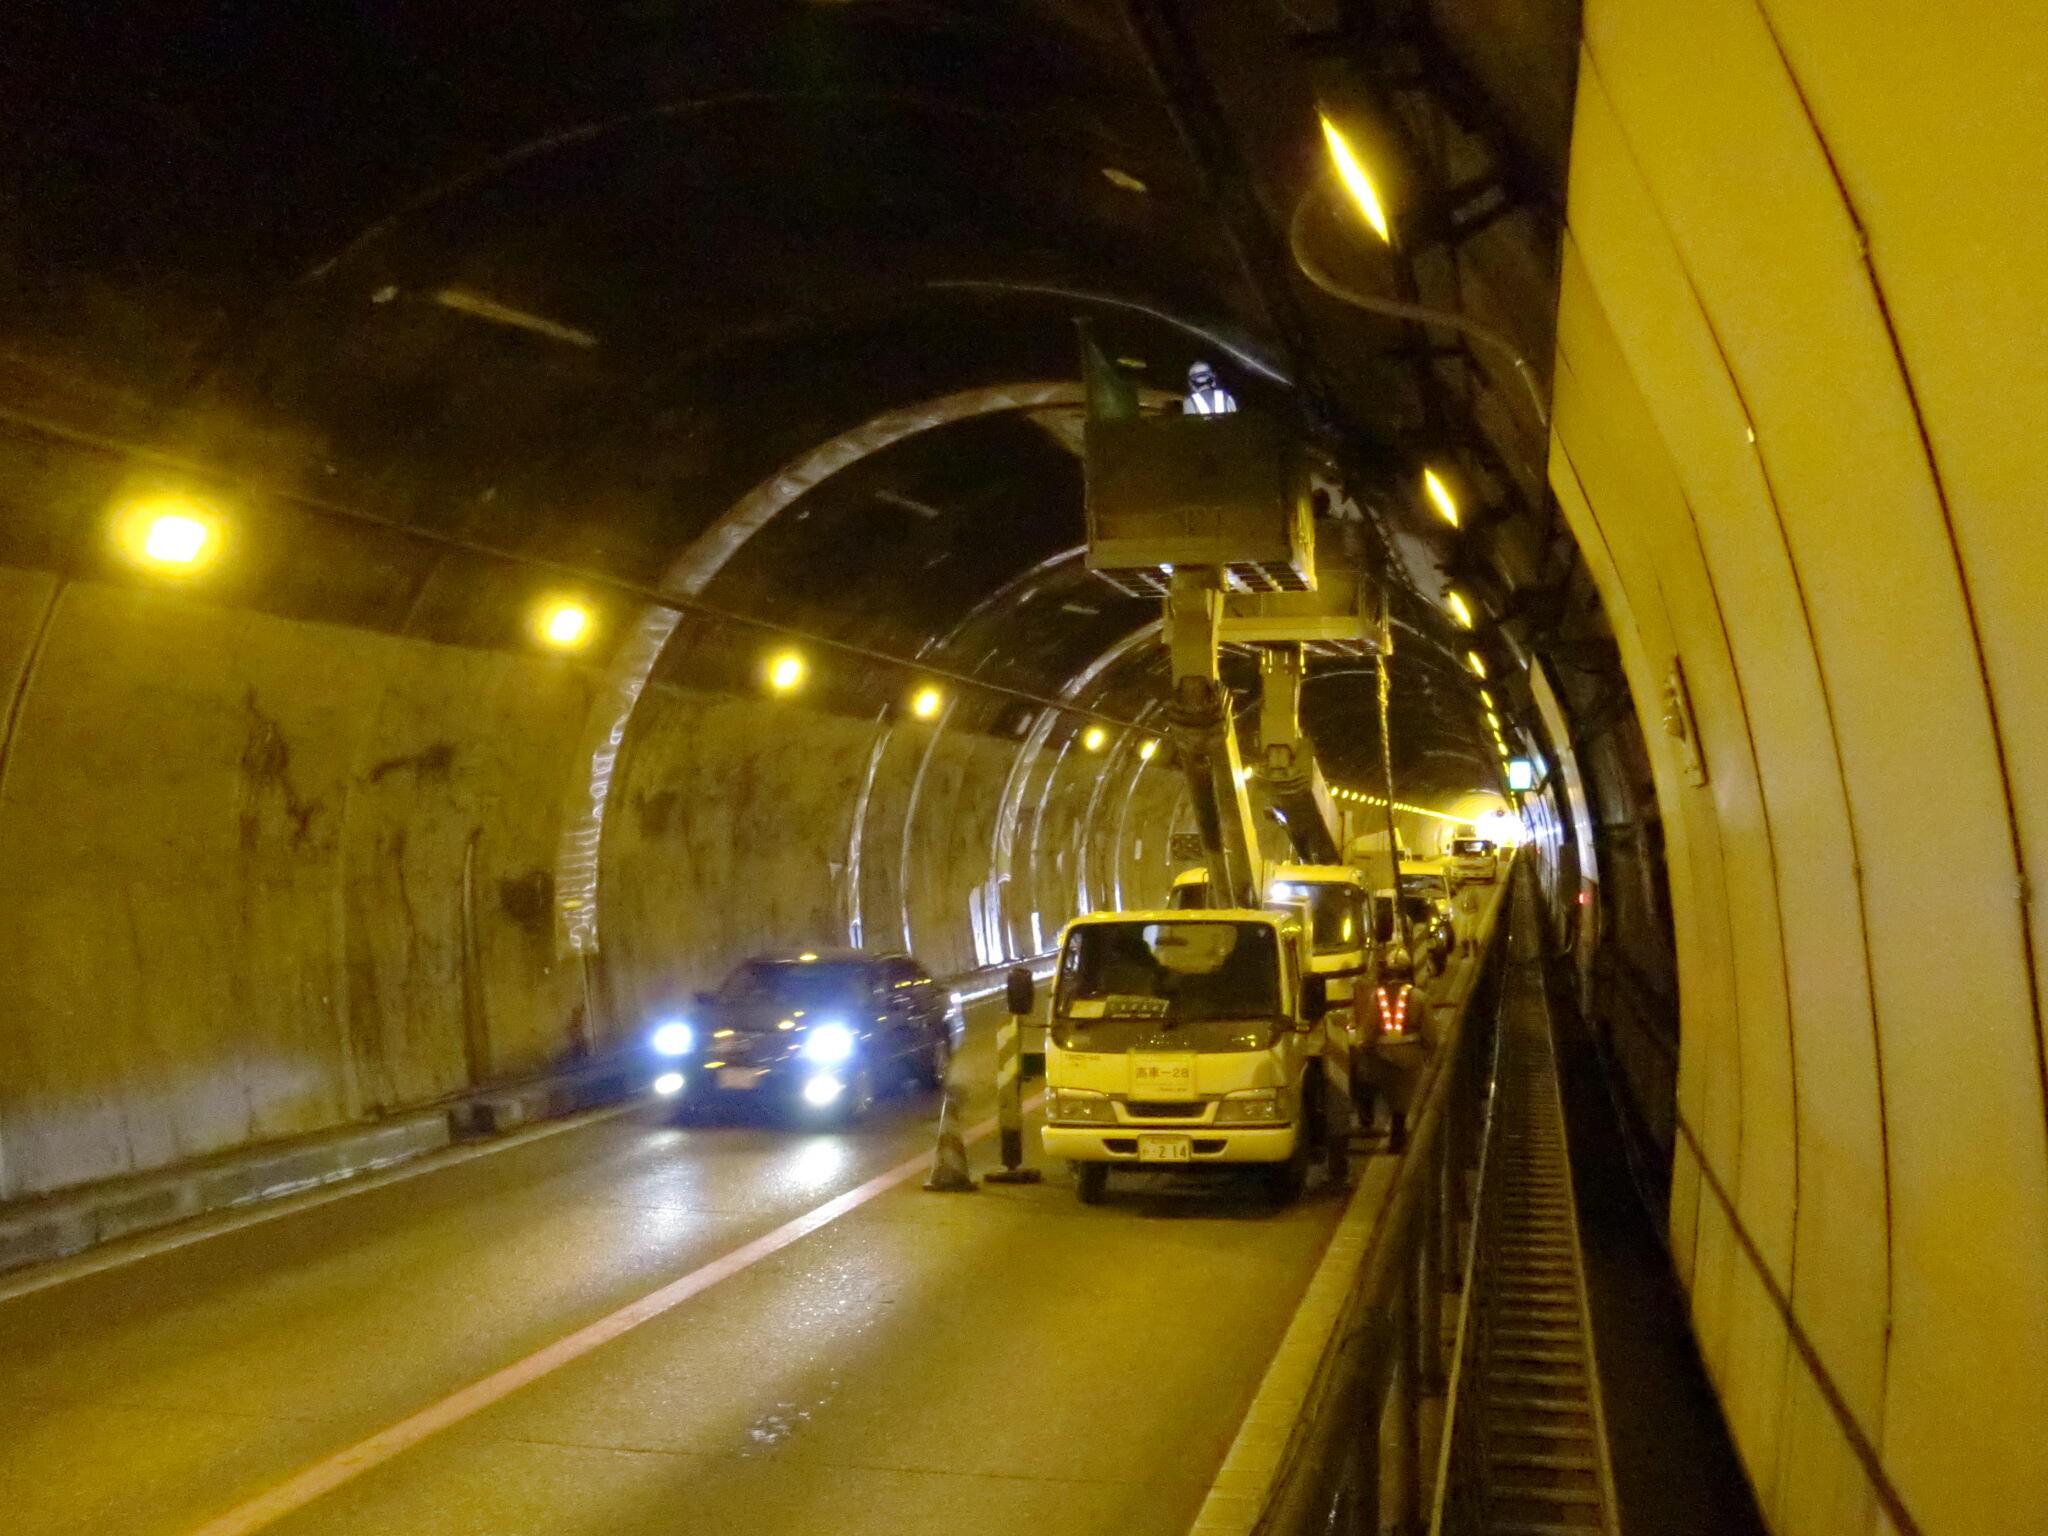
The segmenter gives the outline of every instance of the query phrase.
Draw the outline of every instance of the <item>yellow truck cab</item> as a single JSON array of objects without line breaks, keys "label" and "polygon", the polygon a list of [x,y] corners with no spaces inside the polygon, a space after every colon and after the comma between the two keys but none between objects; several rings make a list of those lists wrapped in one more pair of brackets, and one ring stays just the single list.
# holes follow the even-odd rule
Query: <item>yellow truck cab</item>
[{"label": "yellow truck cab", "polygon": [[1291,916],[1249,908],[1094,914],[1075,920],[1064,929],[1049,1013],[1045,1154],[1072,1163],[1083,1203],[1101,1199],[1111,1167],[1182,1168],[1252,1165],[1262,1170],[1275,1197],[1290,1200],[1303,1189],[1310,1164],[1321,1159],[1334,1179],[1344,1177],[1347,1121],[1329,1095],[1341,1052],[1326,1021],[1326,982],[1306,968],[1306,934]]}]

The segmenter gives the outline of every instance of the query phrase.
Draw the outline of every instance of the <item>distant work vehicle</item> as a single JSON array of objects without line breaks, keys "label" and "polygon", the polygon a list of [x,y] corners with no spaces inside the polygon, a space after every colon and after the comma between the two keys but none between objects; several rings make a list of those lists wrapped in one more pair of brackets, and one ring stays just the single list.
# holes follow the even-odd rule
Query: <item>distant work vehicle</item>
[{"label": "distant work vehicle", "polygon": [[1494,883],[1498,876],[1497,845],[1489,840],[1477,837],[1457,837],[1451,841],[1448,853],[1447,871],[1452,884],[1479,883]]},{"label": "distant work vehicle", "polygon": [[881,1094],[907,1081],[935,1089],[944,1082],[954,1043],[951,998],[914,959],[901,955],[876,956],[854,951],[806,951],[757,957],[738,965],[715,994],[700,993],[689,1016],[661,1022],[650,1031],[646,1043],[653,1089],[687,1111],[721,1102],[762,1104],[812,1120],[850,1124],[866,1113]]},{"label": "distant work vehicle", "polygon": [[1262,1172],[1274,1197],[1285,1202],[1300,1194],[1313,1163],[1321,1161],[1336,1180],[1346,1176],[1345,1115],[1332,1096],[1348,1086],[1331,1063],[1343,1059],[1326,1021],[1327,984],[1305,969],[1305,937],[1298,922],[1268,911],[1214,909],[1098,914],[1073,920],[1064,931],[1049,1015],[1045,1155],[1071,1162],[1082,1202],[1101,1200],[1111,1168],[1252,1167]]},{"label": "distant work vehicle", "polygon": [[[1367,914],[1366,892],[1362,875],[1350,865],[1276,864],[1268,887],[1269,903],[1287,902],[1305,909],[1309,971],[1325,981],[1332,1039],[1341,1043],[1347,1057],[1367,1048],[1368,1022],[1358,1007],[1359,995],[1375,965]],[[1349,1061],[1332,1065],[1339,1081],[1348,1080],[1353,1071]]]},{"label": "distant work vehicle", "polygon": [[1444,865],[1436,860],[1402,865],[1400,883],[1402,912],[1417,968],[1438,971],[1447,965],[1456,947],[1451,886]]}]

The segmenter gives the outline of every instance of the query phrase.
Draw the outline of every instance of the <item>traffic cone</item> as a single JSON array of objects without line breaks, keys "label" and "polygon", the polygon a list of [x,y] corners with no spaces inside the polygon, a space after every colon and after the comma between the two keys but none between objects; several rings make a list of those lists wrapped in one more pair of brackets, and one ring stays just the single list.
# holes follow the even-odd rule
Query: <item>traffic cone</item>
[{"label": "traffic cone", "polygon": [[923,1185],[924,1190],[938,1192],[971,1192],[979,1187],[969,1167],[964,1141],[959,1130],[956,1092],[949,1084],[944,1091],[938,1136],[931,1172]]}]

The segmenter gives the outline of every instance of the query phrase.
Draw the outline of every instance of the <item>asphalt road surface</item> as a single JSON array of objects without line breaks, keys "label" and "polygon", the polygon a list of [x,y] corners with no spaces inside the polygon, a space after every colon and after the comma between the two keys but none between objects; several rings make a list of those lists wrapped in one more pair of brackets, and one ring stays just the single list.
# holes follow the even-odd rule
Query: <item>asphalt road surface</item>
[{"label": "asphalt road surface", "polygon": [[[674,1533],[1182,1536],[1327,1240],[1341,1201],[1327,1189],[1276,1212],[1248,1186],[1160,1175],[1116,1181],[1104,1206],[1080,1207],[1062,1168],[1040,1185],[939,1196],[918,1189],[936,1121],[935,1095],[887,1098],[859,1129],[825,1133],[760,1121],[678,1126],[652,1104],[555,1128],[485,1154],[442,1158],[405,1177],[0,1301],[0,1527],[14,1536],[651,1536]],[[974,1007],[957,1074],[973,1085],[970,1120],[988,1114],[994,1000]]]}]

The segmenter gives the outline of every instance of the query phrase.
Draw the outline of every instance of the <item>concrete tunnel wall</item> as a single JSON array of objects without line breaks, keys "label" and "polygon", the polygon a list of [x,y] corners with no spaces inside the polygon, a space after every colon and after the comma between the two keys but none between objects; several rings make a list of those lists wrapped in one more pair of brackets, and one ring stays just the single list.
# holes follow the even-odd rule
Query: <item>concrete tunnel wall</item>
[{"label": "concrete tunnel wall", "polygon": [[[10,907],[0,938],[0,987],[10,999],[6,1069],[0,1080],[0,1199],[36,1194],[366,1119],[600,1051],[757,948],[846,938],[848,834],[877,723],[789,703],[655,684],[643,697],[625,741],[601,865],[607,916],[591,979],[560,945],[552,892],[560,828],[588,770],[586,730],[601,676],[595,665],[532,653],[451,645],[246,611],[185,593],[80,581],[0,567],[0,685],[12,702],[0,748],[0,872]],[[991,873],[991,827],[1017,742],[921,725],[892,732],[867,803],[860,894],[870,944],[901,946],[906,899],[916,951],[940,972],[977,965],[972,901]],[[1067,830],[1025,846],[1020,866],[1050,933],[1076,906],[1075,811],[1109,762],[1090,754],[1038,788]],[[1178,793],[1174,774],[1149,771],[1119,824],[1094,823],[1135,885],[1164,886],[1164,827]],[[911,784],[922,777],[916,817],[904,829]]]},{"label": "concrete tunnel wall", "polygon": [[2048,571],[2040,402],[2048,397],[2048,218],[2037,157],[2048,26],[2039,6],[1714,0],[1688,6],[1594,0],[1586,8],[1558,339],[1551,482],[1600,585],[1648,740],[1668,855],[1682,1007],[1671,1239],[1707,1365],[1770,1523],[1788,1536],[1889,1531],[2035,1534],[2048,1519],[2048,1146],[2039,991],[2045,933],[2030,883],[2048,862],[2048,672],[2041,663]]}]

